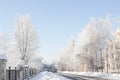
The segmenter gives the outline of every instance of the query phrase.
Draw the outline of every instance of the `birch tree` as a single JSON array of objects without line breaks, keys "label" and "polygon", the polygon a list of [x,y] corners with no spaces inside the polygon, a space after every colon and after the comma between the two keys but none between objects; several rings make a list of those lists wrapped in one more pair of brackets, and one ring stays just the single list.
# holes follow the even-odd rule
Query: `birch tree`
[{"label": "birch tree", "polygon": [[106,68],[104,69],[108,72],[118,72],[119,74],[120,70],[120,29],[116,29],[118,30],[113,34],[112,38],[107,41],[107,46],[108,50],[106,54],[105,65]]},{"label": "birch tree", "polygon": [[15,33],[16,43],[18,51],[20,54],[21,55],[20,58],[24,63],[26,66],[27,64],[34,53],[36,53],[36,51],[38,47],[38,40],[37,33],[34,26],[33,25],[31,19],[29,15],[20,15],[22,16],[18,16],[16,23]]},{"label": "birch tree", "polygon": [[[92,69],[89,69],[94,67],[96,71],[98,67],[102,66],[101,62],[102,58],[101,60],[102,56],[101,53],[102,51],[100,50],[104,49],[104,46],[106,45],[104,45],[107,38],[109,37],[110,33],[111,23],[109,17],[106,17],[106,19],[101,19],[101,18],[97,20],[96,21],[93,17],[90,22],[83,30],[80,34],[78,42],[76,44],[76,48],[74,53],[77,53],[75,54],[80,56],[75,56],[80,60],[78,61],[82,61],[81,64],[83,65],[81,65],[83,69],[81,70],[84,71],[88,71]],[[92,64],[89,64],[90,63]]]}]

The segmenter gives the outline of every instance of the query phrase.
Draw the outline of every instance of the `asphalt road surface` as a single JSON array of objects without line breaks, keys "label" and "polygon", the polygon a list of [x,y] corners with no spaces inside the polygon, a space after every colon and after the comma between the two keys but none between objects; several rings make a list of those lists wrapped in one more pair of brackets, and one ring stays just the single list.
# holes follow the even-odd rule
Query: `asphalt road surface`
[{"label": "asphalt road surface", "polygon": [[107,79],[103,79],[95,77],[87,76],[80,75],[70,74],[63,73],[59,73],[59,75],[66,77],[72,80],[109,80]]}]

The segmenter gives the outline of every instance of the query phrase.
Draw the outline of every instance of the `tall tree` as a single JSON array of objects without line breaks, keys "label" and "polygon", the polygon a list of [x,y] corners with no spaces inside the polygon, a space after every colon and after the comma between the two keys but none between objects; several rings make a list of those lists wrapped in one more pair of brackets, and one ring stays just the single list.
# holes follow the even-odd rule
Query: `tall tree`
[{"label": "tall tree", "polygon": [[24,63],[26,66],[27,64],[34,53],[36,53],[36,51],[38,47],[38,40],[37,33],[34,26],[33,25],[31,19],[29,15],[23,15],[19,16],[17,20],[16,25],[15,35],[17,48],[19,53],[20,53],[21,57],[20,58]]},{"label": "tall tree", "polygon": [[[108,72],[118,72],[119,74],[120,70],[120,29],[116,29],[118,30],[113,34],[112,38],[107,41],[107,47],[108,49],[106,54],[105,63],[105,70]],[[108,66],[109,66],[109,67],[108,68]]]},{"label": "tall tree", "polygon": [[60,56],[57,57],[54,61],[54,63],[59,70],[65,70],[69,71],[74,69],[74,65],[73,67],[74,63],[74,59],[73,56],[75,55],[73,55],[75,44],[75,39],[73,36],[70,40],[69,45],[60,55]]},{"label": "tall tree", "polygon": [[94,67],[96,71],[98,67],[102,66],[101,62],[102,58],[101,60],[102,56],[101,53],[102,51],[100,50],[103,50],[105,45],[104,45],[106,41],[106,40],[109,36],[110,34],[111,22],[109,18],[110,17],[106,17],[106,19],[101,19],[101,18],[97,20],[96,21],[93,17],[90,22],[83,30],[79,37],[79,39],[76,44],[75,51],[76,54],[78,59],[82,65],[81,66],[82,71],[86,71],[87,69],[87,71],[92,70],[90,69]]},{"label": "tall tree", "polygon": [[1,48],[0,46],[0,52],[1,54],[5,54],[6,55],[8,51],[9,46],[8,48],[9,44],[9,38],[8,40],[9,36],[8,38],[4,33],[1,33],[0,36],[0,44]]}]

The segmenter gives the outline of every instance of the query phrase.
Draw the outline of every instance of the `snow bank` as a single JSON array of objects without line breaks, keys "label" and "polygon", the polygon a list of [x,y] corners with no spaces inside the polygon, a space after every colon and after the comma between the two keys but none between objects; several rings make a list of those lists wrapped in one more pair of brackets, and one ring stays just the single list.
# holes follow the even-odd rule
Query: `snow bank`
[{"label": "snow bank", "polygon": [[70,79],[63,77],[54,73],[45,71],[46,72],[42,72],[38,74],[38,75],[33,78],[29,79],[32,80],[70,80]]},{"label": "snow bank", "polygon": [[101,78],[106,79],[116,80],[120,80],[120,74],[110,74],[98,72],[68,72],[64,71],[66,72],[60,72],[63,73],[71,74],[80,75],[89,76]]}]

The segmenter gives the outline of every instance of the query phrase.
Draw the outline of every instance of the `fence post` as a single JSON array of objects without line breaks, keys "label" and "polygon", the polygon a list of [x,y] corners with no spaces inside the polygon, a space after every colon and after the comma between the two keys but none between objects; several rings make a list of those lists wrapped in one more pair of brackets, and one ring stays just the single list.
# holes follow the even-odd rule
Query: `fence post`
[{"label": "fence post", "polygon": [[17,71],[15,66],[15,80],[17,80]]},{"label": "fence post", "polygon": [[10,76],[11,72],[10,74],[11,70],[11,67],[9,67],[9,80],[11,80],[11,74]]},{"label": "fence post", "polygon": [[25,68],[25,80],[26,78],[26,66]]},{"label": "fence post", "polygon": [[31,71],[32,77],[33,75],[33,68]]}]

